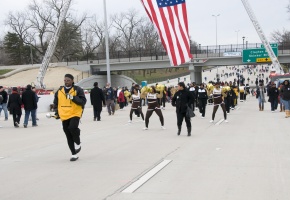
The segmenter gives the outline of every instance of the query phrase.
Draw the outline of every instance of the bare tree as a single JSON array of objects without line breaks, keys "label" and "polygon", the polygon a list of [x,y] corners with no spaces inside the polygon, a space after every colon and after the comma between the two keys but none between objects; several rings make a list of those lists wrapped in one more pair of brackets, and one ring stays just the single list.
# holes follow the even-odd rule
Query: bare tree
[{"label": "bare tree", "polygon": [[290,42],[290,32],[285,29],[282,31],[278,31],[278,30],[273,32],[271,35],[272,40],[273,40],[278,43],[288,43],[289,46]]},{"label": "bare tree", "polygon": [[[117,36],[119,36],[115,38],[119,38],[120,48],[125,51],[129,51],[133,48],[134,49],[138,49],[138,46],[134,46],[139,42],[137,42],[138,37],[136,32],[139,25],[144,21],[144,17],[138,17],[137,12],[136,10],[132,9],[127,12],[121,12],[123,13],[113,15],[111,19],[112,19],[112,26],[115,28]],[[132,44],[134,45],[133,47]]]},{"label": "bare tree", "polygon": [[[59,19],[64,6],[67,0],[43,0],[40,2],[36,0],[32,0],[28,7],[28,11],[26,12],[14,13],[16,14],[10,13],[7,18],[6,23],[13,31],[18,34],[25,44],[32,46],[40,55],[44,55],[48,45],[49,41],[52,37],[59,23]],[[82,24],[86,18],[85,13],[80,19],[76,19],[76,17],[72,17],[72,15],[70,12],[65,20],[70,23],[75,25],[75,29],[79,29]],[[62,59],[66,55],[71,54],[62,52],[60,56],[60,51],[57,49],[55,54],[58,59]],[[65,50],[68,51],[69,49]]]}]

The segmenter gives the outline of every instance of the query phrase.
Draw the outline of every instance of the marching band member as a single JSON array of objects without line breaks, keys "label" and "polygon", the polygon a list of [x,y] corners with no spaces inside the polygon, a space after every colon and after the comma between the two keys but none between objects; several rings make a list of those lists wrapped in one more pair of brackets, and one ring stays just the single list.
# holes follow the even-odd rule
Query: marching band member
[{"label": "marching band member", "polygon": [[158,103],[157,94],[158,94],[154,86],[151,86],[150,90],[148,91],[147,96],[148,106],[145,118],[145,126],[144,130],[148,130],[149,119],[154,111],[159,117],[161,124],[161,128],[164,129],[165,129],[164,124],[164,120],[162,112],[159,104]]},{"label": "marching band member", "polygon": [[131,123],[132,121],[132,115],[135,110],[138,110],[138,113],[142,115],[141,116],[144,122],[144,115],[142,111],[141,103],[141,99],[139,91],[135,88],[134,87],[132,92],[133,94],[131,95],[132,101],[132,106],[130,112],[130,120],[127,122]]},{"label": "marching band member", "polygon": [[204,84],[200,84],[200,88],[198,90],[198,99],[199,111],[203,119],[205,116],[205,114],[207,102],[208,98],[207,91],[204,87]]},{"label": "marching band member", "polygon": [[225,122],[229,122],[227,120],[227,115],[224,101],[223,100],[223,96],[222,92],[223,94],[221,87],[220,89],[220,84],[218,81],[215,85],[215,89],[214,87],[212,94],[213,94],[214,101],[213,99],[214,103],[213,107],[212,120],[209,122],[213,123],[214,121],[215,115],[218,109],[219,105],[221,106],[224,114],[224,118]]}]

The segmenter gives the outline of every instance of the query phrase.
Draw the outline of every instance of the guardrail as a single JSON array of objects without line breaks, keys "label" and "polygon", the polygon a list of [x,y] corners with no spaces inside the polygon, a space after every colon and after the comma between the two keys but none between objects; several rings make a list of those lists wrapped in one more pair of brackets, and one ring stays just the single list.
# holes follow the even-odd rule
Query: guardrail
[{"label": "guardrail", "polygon": [[[224,57],[224,53],[229,52],[241,52],[242,55],[243,50],[250,49],[254,49],[261,48],[262,43],[246,43],[244,44],[237,44],[210,46],[197,46],[191,49],[191,53],[194,58],[207,58],[220,57]],[[158,51],[153,49],[147,50],[139,49],[141,50],[123,51],[118,51],[110,52],[110,63],[131,62],[141,61],[160,60],[169,60],[168,54],[164,51]],[[106,54],[102,52],[101,53],[97,52],[87,57],[87,60],[79,60],[75,58],[71,57],[66,59],[66,64],[68,65],[75,64],[73,65],[90,64],[102,64],[106,63]],[[278,48],[278,55],[286,55],[290,54],[290,42],[286,43],[281,43],[277,44]]]}]

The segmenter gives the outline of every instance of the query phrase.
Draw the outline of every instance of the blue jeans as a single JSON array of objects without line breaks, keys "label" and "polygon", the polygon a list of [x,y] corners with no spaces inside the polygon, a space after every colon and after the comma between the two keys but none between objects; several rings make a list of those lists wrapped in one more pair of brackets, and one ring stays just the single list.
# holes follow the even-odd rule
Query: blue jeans
[{"label": "blue jeans", "polygon": [[7,103],[4,103],[0,105],[0,113],[1,113],[3,109],[4,111],[5,119],[8,119],[8,114]]},{"label": "blue jeans", "polygon": [[290,100],[283,100],[283,103],[285,107],[285,110],[290,110]]},{"label": "blue jeans", "polygon": [[273,99],[271,102],[271,111],[273,111],[277,109],[278,103],[278,99]]},{"label": "blue jeans", "polygon": [[24,125],[27,125],[28,123],[30,113],[31,113],[32,123],[32,125],[37,125],[36,120],[36,109],[32,110],[25,110],[25,112]]}]

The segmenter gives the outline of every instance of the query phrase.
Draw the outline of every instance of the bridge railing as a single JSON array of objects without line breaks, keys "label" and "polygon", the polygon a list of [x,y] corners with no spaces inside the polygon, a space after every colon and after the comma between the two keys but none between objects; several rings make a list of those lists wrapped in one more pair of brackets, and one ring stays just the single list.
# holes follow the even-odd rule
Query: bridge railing
[{"label": "bridge railing", "polygon": [[[190,50],[194,58],[207,58],[220,57],[224,57],[224,53],[229,52],[240,52],[241,56],[244,49],[254,49],[261,48],[262,43],[247,43],[243,44],[237,44],[206,46],[196,46]],[[110,52],[110,63],[131,62],[141,61],[158,60],[170,60],[166,51],[158,51],[154,49],[146,50],[141,49],[134,51],[118,51]],[[106,52],[96,52],[91,55],[87,60],[80,60],[71,57],[66,60],[67,65],[84,64],[88,64],[92,63],[97,64],[102,64],[106,63]],[[278,55],[290,54],[290,42],[286,43],[278,43]]]}]

